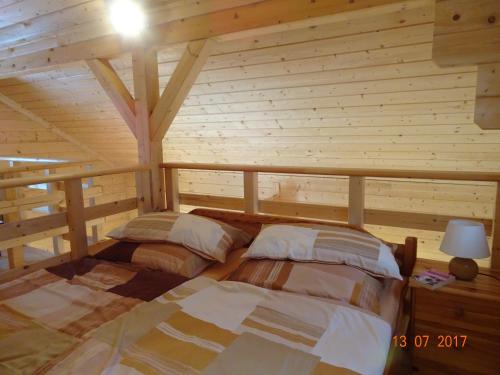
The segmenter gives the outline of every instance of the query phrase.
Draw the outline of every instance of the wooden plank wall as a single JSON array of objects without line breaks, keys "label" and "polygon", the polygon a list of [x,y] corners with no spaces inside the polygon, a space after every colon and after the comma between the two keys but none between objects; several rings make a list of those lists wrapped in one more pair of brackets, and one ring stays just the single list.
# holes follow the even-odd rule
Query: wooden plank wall
[{"label": "wooden plank wall", "polygon": [[72,159],[82,160],[90,158],[89,156],[59,136],[44,128],[4,105],[0,102],[0,157],[17,157],[59,159],[63,160]]},{"label": "wooden plank wall", "polygon": [[[216,46],[164,140],[164,159],[170,161],[298,165],[500,171],[500,131],[483,131],[473,123],[477,68],[472,66],[440,68],[431,61],[434,18],[433,7],[427,6],[305,29],[224,42]],[[135,138],[84,62],[47,73],[40,73],[0,81],[0,91],[94,149],[123,164],[137,161]],[[491,218],[495,187],[489,184],[412,182],[367,179],[366,207],[467,216]],[[328,204],[347,204],[347,181],[343,179],[306,178],[281,176],[261,176],[260,197],[282,200],[295,200]],[[187,172],[180,171],[181,192],[214,193],[230,196],[243,196],[242,174]],[[419,256],[442,257],[438,250],[441,233],[384,227],[368,227],[389,240],[399,241],[406,235],[416,235],[421,240]],[[184,45],[175,45],[159,52],[160,89],[164,88],[184,49]],[[111,62],[133,94],[130,55]]]}]

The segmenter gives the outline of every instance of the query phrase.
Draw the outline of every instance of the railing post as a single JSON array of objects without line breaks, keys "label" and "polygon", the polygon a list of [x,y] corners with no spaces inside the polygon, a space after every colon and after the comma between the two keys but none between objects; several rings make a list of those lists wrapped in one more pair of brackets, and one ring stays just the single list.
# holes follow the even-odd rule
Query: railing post
[{"label": "railing post", "polygon": [[356,226],[363,227],[364,223],[364,212],[365,190],[365,177],[351,176],[349,178],[349,189],[348,224]]},{"label": "railing post", "polygon": [[492,239],[492,247],[491,264],[491,268],[500,269],[500,181],[496,183],[496,198],[495,202],[493,222]]},{"label": "railing post", "polygon": [[[9,269],[20,268],[24,267],[24,248],[21,244],[21,246],[16,246],[12,248],[7,249],[7,252],[9,264]],[[12,200],[17,200],[19,197],[19,188],[11,188],[3,190],[3,195],[2,199],[7,201]],[[18,221],[22,218],[19,211],[16,207],[16,211],[4,215],[4,219],[5,223]],[[18,177],[19,174],[15,173],[7,173],[2,176],[6,179]],[[15,166],[13,162],[11,167]]]},{"label": "railing post", "polygon": [[166,201],[167,205],[167,209],[174,212],[179,212],[180,207],[179,190],[179,178],[178,169],[174,168],[164,168],[165,179]]},{"label": "railing post", "polygon": [[258,172],[254,172],[244,171],[244,194],[245,208],[245,212],[251,214],[257,214],[259,210],[258,203]]},{"label": "railing post", "polygon": [[[97,243],[102,236],[103,226],[103,225],[99,223],[91,226],[91,242],[92,244]],[[94,186],[95,182],[94,177],[91,177],[87,178],[87,186],[86,188],[88,189]],[[95,197],[90,197],[88,198],[89,202],[89,207],[92,207],[96,205],[96,201]],[[88,164],[84,166],[84,167],[86,171],[91,171],[92,169],[92,164]]]},{"label": "railing post", "polygon": [[[54,253],[56,255],[60,255],[64,250],[64,242],[62,236],[56,236],[52,238]],[[58,186],[57,182],[47,183],[47,193],[52,194],[58,191]],[[48,207],[49,213],[52,214],[60,212],[59,204],[50,204]],[[46,175],[55,174],[57,169],[49,169],[46,171]]]},{"label": "railing post", "polygon": [[151,212],[152,208],[151,204],[150,179],[150,175],[149,171],[136,171],[135,174],[136,189],[138,201],[138,210],[140,215],[146,213]]},{"label": "railing post", "polygon": [[67,212],[67,221],[69,229],[69,235],[71,251],[71,259],[77,259],[82,258],[88,254],[88,248],[86,228],[86,224],[84,214],[84,204],[82,183],[81,178],[76,178],[64,181]]}]

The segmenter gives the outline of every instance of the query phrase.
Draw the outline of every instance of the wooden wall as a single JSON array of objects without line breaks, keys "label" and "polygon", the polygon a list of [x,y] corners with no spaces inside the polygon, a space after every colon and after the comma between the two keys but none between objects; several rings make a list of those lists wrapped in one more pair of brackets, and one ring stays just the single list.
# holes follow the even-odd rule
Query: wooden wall
[{"label": "wooden wall", "polygon": [[[473,123],[477,67],[438,68],[431,60],[434,19],[433,7],[425,6],[317,27],[220,43],[208,61],[164,140],[164,159],[170,161],[298,165],[500,171],[500,131],[483,131]],[[0,81],[0,91],[120,165],[137,160],[136,144],[132,134],[83,62],[48,73],[41,73]],[[488,218],[492,217],[494,190],[492,184],[445,183],[369,180],[367,187],[367,207]],[[294,178],[283,176],[262,176],[261,197],[341,205],[347,202],[347,183],[344,179]],[[180,191],[242,196],[242,176],[228,173],[182,172]],[[368,227],[388,240],[400,241],[406,235],[417,235],[420,240],[419,256],[444,257],[438,250],[441,233],[384,227]],[[159,52],[160,84],[165,86],[185,46],[177,45]],[[111,62],[132,92],[130,55]]]},{"label": "wooden wall", "polygon": [[84,152],[51,131],[44,128],[4,105],[0,102],[0,157],[9,157],[40,158],[62,160],[84,160],[90,158]]}]

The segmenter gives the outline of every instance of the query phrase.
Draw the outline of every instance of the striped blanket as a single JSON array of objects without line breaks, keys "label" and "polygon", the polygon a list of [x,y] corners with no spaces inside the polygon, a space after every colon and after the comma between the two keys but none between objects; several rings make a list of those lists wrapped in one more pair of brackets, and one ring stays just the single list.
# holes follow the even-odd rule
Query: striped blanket
[{"label": "striped blanket", "polygon": [[[199,276],[150,301],[137,305],[127,313],[91,331],[76,345],[62,339],[58,347],[65,346],[64,355],[54,355],[53,350],[45,352],[44,359],[52,355],[50,364],[37,371],[52,374],[141,374],[266,375],[319,375],[382,374],[389,348],[391,331],[389,324],[367,311],[337,301],[293,294],[280,291],[270,290],[239,282],[227,281],[220,282]],[[38,336],[30,336],[31,341],[39,345]],[[18,326],[23,322],[15,320]]]}]

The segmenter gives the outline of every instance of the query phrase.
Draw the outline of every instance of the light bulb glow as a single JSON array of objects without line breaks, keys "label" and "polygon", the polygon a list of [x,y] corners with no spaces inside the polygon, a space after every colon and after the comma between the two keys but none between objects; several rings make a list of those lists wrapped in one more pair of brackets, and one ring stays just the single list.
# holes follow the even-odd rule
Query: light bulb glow
[{"label": "light bulb glow", "polygon": [[133,37],[138,35],[142,32],[146,25],[146,18],[143,10],[139,4],[132,0],[114,0],[110,6],[110,20],[115,29],[121,34],[128,37]]}]

